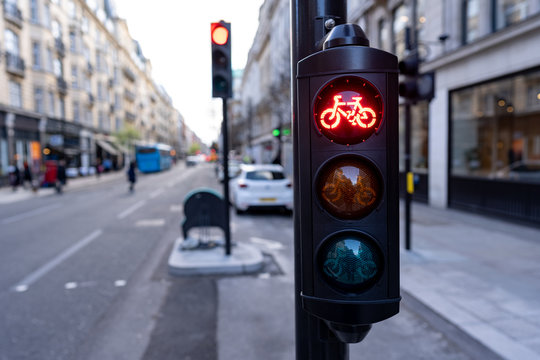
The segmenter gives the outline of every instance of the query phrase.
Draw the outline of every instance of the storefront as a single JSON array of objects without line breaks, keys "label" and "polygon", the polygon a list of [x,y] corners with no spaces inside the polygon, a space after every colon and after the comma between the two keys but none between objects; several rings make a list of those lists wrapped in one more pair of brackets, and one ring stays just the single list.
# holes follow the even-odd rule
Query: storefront
[{"label": "storefront", "polygon": [[540,223],[540,67],[455,90],[450,92],[449,186],[448,201],[450,207],[472,210],[536,223]]}]

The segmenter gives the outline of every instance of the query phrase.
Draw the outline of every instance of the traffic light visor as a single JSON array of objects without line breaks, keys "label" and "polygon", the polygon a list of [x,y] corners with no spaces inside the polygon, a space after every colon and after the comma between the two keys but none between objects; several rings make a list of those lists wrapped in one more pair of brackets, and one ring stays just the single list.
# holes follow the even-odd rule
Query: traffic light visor
[{"label": "traffic light visor", "polygon": [[377,281],[380,276],[383,265],[383,260],[380,249],[372,239],[367,235],[363,233],[352,231],[337,233],[326,239],[323,245],[319,250],[319,267],[327,283],[332,287],[345,292],[360,292],[366,290]]},{"label": "traffic light visor", "polygon": [[382,97],[376,87],[368,81],[362,78],[353,76],[347,76],[334,79],[323,87],[316,96],[314,103],[314,121],[319,132],[331,141],[341,144],[350,145],[365,141],[378,130],[382,120],[384,110]]},{"label": "traffic light visor", "polygon": [[343,156],[345,157],[335,158],[331,160],[322,168],[317,176],[318,183],[317,190],[319,201],[323,208],[332,215],[340,219],[350,220],[363,218],[373,211],[378,205],[382,196],[382,191],[383,187],[381,175],[375,166],[365,158],[357,156]]},{"label": "traffic light visor", "polygon": [[219,45],[223,45],[227,43],[229,37],[229,33],[228,29],[223,26],[219,23],[212,23],[211,30],[212,42],[215,44]]}]

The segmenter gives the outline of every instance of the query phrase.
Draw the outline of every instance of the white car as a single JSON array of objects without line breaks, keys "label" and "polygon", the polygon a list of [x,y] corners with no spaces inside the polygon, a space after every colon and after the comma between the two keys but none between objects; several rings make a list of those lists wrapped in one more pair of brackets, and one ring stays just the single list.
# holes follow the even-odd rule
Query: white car
[{"label": "white car", "polygon": [[230,200],[238,214],[251,208],[283,208],[289,211],[293,209],[293,191],[291,182],[285,174],[282,166],[276,165],[252,164],[254,165],[241,165],[239,175],[230,181],[229,187],[230,191]]}]

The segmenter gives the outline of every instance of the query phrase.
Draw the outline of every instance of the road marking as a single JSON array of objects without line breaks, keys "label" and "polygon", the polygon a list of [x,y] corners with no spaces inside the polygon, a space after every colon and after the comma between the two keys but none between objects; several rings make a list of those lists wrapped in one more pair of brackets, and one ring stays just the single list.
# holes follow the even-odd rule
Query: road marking
[{"label": "road marking", "polygon": [[117,216],[118,219],[122,219],[126,217],[135,211],[139,208],[145,205],[146,201],[144,200],[142,200],[134,204],[119,214]]},{"label": "road marking", "polygon": [[158,189],[149,194],[149,198],[152,199],[158,196],[164,192],[164,190],[165,189],[161,188],[159,189]]},{"label": "road marking", "polygon": [[181,212],[183,210],[183,206],[181,205],[171,205],[170,207],[170,211],[173,212]]},{"label": "road marking", "polygon": [[27,290],[30,286],[67,259],[89,244],[104,232],[100,229],[94,231],[90,234],[59,254],[54,258],[50,261],[35,271],[31,273],[18,283],[12,287],[12,290],[18,292],[23,292]]},{"label": "road marking", "polygon": [[279,242],[271,240],[255,237],[251,237],[250,239],[253,243],[262,245],[266,247],[271,250],[279,250],[283,249],[284,246]]},{"label": "road marking", "polygon": [[37,215],[41,214],[60,207],[63,206],[59,203],[55,203],[57,204],[53,204],[32,210],[27,212],[12,216],[2,219],[1,223],[3,224],[7,224],[11,223],[31,217]]},{"label": "road marking", "polygon": [[75,282],[69,282],[64,285],[64,287],[67,291],[68,290],[74,289],[78,287],[78,284]]},{"label": "road marking", "polygon": [[164,226],[165,224],[165,219],[144,219],[136,222],[135,225],[137,227],[155,227]]}]

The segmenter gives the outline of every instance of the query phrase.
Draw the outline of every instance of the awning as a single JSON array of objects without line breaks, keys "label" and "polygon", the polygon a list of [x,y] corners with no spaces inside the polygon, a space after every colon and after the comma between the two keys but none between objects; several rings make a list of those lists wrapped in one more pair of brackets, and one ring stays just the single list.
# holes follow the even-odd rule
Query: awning
[{"label": "awning", "polygon": [[97,144],[104,150],[108,153],[112,155],[118,156],[119,155],[117,150],[111,145],[105,141],[103,140],[96,139]]}]

